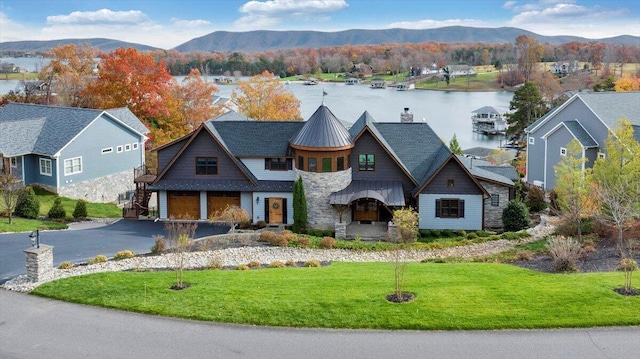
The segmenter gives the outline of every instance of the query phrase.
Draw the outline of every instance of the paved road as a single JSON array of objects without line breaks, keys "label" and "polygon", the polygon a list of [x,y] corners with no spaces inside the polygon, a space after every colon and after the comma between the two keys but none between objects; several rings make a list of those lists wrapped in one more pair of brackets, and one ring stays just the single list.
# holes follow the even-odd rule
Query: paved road
[{"label": "paved road", "polygon": [[440,331],[371,331],[298,329],[229,325],[173,319],[129,313],[56,301],[19,293],[0,290],[0,358],[9,359],[38,358],[96,358],[155,358],[309,358],[449,358],[453,359],[540,358],[586,359],[595,358],[637,358],[640,351],[640,327],[567,330],[479,331],[446,332]]},{"label": "paved road", "polygon": [[[137,253],[144,253],[149,252],[154,243],[154,235],[166,235],[163,222],[127,220],[120,220],[110,225],[86,229],[40,232],[40,242],[46,244],[54,246],[54,267],[64,261],[81,262],[100,254],[112,257],[116,252],[127,249],[132,250]],[[26,272],[24,250],[32,246],[27,232],[26,233],[0,234],[0,284],[16,276]],[[227,232],[227,228],[202,221],[198,226],[196,233],[196,238]],[[78,228],[84,228],[82,224]]]}]

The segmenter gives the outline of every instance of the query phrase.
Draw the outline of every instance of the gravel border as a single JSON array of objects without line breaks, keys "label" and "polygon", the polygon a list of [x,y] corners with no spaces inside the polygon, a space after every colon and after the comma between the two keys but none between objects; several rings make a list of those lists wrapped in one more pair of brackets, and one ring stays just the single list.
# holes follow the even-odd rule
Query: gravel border
[{"label": "gravel border", "polygon": [[[337,249],[319,249],[276,247],[257,247],[247,246],[209,251],[185,253],[186,259],[185,269],[197,269],[213,267],[213,265],[227,267],[256,261],[266,265],[275,261],[285,262],[291,260],[298,262],[302,262],[314,259],[321,261],[358,262],[393,262],[397,253],[391,251],[377,252],[352,251]],[[20,292],[29,292],[41,284],[54,280],[93,273],[131,270],[152,269],[167,269],[175,266],[177,254],[170,253],[154,256],[142,256],[121,260],[110,260],[106,262],[90,265],[78,265],[66,270],[54,268],[48,279],[38,282],[30,282],[25,274],[5,282],[1,288]],[[518,244],[531,242],[539,239],[553,232],[555,226],[549,223],[546,216],[542,216],[540,224],[533,228],[526,230],[533,236],[519,240],[499,240],[463,246],[431,250],[422,250],[400,251],[400,258],[408,262],[418,262],[425,259],[454,257],[467,258],[485,256],[499,253],[511,249]]]}]

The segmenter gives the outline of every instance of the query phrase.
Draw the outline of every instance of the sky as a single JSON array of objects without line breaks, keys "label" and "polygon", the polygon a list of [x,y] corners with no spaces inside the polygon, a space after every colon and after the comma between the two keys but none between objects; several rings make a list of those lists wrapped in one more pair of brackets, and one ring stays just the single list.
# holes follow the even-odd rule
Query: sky
[{"label": "sky", "polygon": [[455,25],[478,27],[517,27],[543,35],[571,35],[594,39],[625,35],[640,36],[640,0],[528,0],[522,1],[500,0],[313,0],[126,0],[0,0],[0,42],[28,40],[47,40],[73,38],[106,38],[170,49],[194,38],[203,36],[215,31],[292,30],[338,31],[352,29],[382,29],[393,28],[424,29]]}]

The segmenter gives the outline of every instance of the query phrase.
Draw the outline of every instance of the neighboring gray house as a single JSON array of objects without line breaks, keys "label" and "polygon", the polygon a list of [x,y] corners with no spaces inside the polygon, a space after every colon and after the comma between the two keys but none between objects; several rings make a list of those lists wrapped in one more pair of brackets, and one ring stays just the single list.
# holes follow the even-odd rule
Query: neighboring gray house
[{"label": "neighboring gray house", "polygon": [[527,136],[527,182],[542,187],[546,190],[551,190],[555,185],[556,181],[554,167],[567,152],[567,144],[574,138],[579,141],[583,149],[583,156],[587,158],[586,167],[592,167],[597,157],[605,157],[604,148],[605,142],[610,132],[615,130],[618,121],[624,118],[632,122],[636,138],[640,138],[640,92],[600,92],[598,93],[580,93],[575,95],[560,106],[554,109],[525,129]]},{"label": "neighboring gray house", "polygon": [[117,201],[118,195],[134,188],[134,169],[144,164],[144,147],[148,130],[128,108],[101,110],[14,103],[10,103],[0,109],[0,170],[8,170],[22,180],[25,185],[37,185],[64,196],[96,202],[108,202]]}]

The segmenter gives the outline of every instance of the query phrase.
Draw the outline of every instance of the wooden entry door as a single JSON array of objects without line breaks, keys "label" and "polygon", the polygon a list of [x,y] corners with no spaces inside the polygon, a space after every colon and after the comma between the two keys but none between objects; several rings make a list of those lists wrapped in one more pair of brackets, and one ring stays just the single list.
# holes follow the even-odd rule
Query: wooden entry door
[{"label": "wooden entry door", "polygon": [[283,209],[284,203],[283,198],[275,198],[271,197],[269,200],[269,224],[279,224],[283,223]]},{"label": "wooden entry door", "polygon": [[169,218],[180,219],[200,219],[200,192],[168,192],[168,212]]},{"label": "wooden entry door", "polygon": [[357,221],[378,221],[378,204],[376,200],[372,199],[360,199],[355,203],[354,220]]}]

